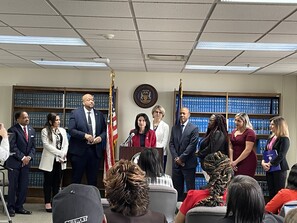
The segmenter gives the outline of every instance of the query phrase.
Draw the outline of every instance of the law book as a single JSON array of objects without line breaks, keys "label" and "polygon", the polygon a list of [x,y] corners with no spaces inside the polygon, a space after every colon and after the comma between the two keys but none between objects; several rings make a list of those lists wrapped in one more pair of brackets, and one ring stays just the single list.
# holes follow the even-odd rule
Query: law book
[{"label": "law book", "polygon": [[[263,157],[264,161],[267,163],[271,161],[272,160],[278,156],[276,155],[278,155],[276,150],[266,150],[265,152],[264,150]],[[276,165],[278,166],[270,166],[270,168],[268,172],[272,172],[276,171],[281,170],[280,165]]]}]

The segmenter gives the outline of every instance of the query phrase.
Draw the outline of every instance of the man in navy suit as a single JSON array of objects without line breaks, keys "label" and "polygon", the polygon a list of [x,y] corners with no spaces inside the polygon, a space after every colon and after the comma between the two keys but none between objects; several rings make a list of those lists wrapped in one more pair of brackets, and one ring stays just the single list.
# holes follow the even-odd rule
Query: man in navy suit
[{"label": "man in navy suit", "polygon": [[35,153],[35,131],[29,124],[29,117],[26,111],[15,112],[15,119],[17,123],[7,130],[11,133],[10,146],[10,151],[11,155],[6,162],[6,167],[11,168],[8,172],[8,178],[9,182],[8,191],[8,203],[7,205],[10,216],[15,216],[15,213],[26,214],[30,214],[33,212],[24,209],[23,204],[25,203],[27,192],[29,180],[29,173],[30,165]]},{"label": "man in navy suit", "polygon": [[70,158],[72,166],[72,183],[81,183],[84,172],[86,172],[87,181],[89,185],[97,186],[97,179],[100,162],[101,162],[106,143],[106,123],[104,117],[102,113],[94,109],[94,98],[91,94],[86,94],[82,97],[83,107],[72,111],[70,116],[69,125],[69,133],[71,137],[69,141],[69,150]]},{"label": "man in navy suit", "polygon": [[187,190],[195,189],[195,174],[197,163],[197,158],[195,155],[196,148],[198,141],[199,134],[197,126],[196,126],[189,122],[190,113],[187,107],[180,110],[180,123],[172,127],[171,136],[169,144],[169,148],[172,156],[172,178],[174,187],[178,193],[178,201],[183,201],[184,197],[184,180],[186,183]]}]

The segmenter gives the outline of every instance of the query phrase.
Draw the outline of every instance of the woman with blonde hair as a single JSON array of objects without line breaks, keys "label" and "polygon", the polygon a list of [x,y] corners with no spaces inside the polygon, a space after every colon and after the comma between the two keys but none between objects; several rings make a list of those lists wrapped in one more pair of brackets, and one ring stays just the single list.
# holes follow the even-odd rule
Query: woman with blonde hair
[{"label": "woman with blonde hair", "polygon": [[229,155],[231,162],[235,175],[247,175],[252,177],[255,175],[257,164],[257,157],[255,152],[253,148],[256,141],[256,135],[253,129],[252,125],[248,116],[246,113],[239,113],[235,115],[235,124],[236,128],[232,132],[230,137],[229,150]]},{"label": "woman with blonde hair", "polygon": [[285,188],[285,186],[287,175],[287,170],[289,170],[289,166],[286,159],[286,155],[289,149],[290,143],[288,126],[284,118],[280,116],[272,117],[270,124],[270,129],[272,133],[269,138],[266,146],[265,151],[274,151],[274,157],[268,162],[263,159],[261,164],[263,168],[266,172],[266,177],[269,193],[270,200],[277,194],[279,190]]}]

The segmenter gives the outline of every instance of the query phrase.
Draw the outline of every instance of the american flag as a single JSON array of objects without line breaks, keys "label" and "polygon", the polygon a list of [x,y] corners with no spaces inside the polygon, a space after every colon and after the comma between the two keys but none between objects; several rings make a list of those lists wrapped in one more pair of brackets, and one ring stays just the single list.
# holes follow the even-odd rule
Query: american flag
[{"label": "american flag", "polygon": [[177,96],[176,110],[175,119],[175,123],[177,126],[180,122],[180,111],[182,107],[183,89],[182,91],[182,79],[180,79],[179,90]]},{"label": "american flag", "polygon": [[111,76],[111,82],[109,94],[109,109],[107,123],[107,137],[106,150],[104,160],[104,174],[110,168],[114,165],[115,161],[114,156],[116,144],[118,138],[117,127],[117,119],[115,106],[116,96],[116,91],[114,87],[114,74],[112,71]]}]

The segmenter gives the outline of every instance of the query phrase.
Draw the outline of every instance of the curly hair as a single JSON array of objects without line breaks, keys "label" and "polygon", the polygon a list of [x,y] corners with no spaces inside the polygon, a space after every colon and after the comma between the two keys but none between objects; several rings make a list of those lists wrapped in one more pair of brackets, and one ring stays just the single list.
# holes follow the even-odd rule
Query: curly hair
[{"label": "curly hair", "polygon": [[206,198],[198,202],[195,206],[211,206],[209,207],[225,205],[224,204],[224,200],[223,202],[222,197],[233,175],[233,171],[228,156],[218,151],[218,152],[207,155],[204,160],[205,171],[206,171],[209,176],[210,174],[210,179],[207,185],[209,189],[210,195]]},{"label": "curly hair", "polygon": [[147,211],[149,203],[149,197],[148,192],[149,188],[145,176],[145,172],[142,171],[138,165],[130,161],[126,160],[119,160],[113,167],[109,169],[104,180],[105,190],[106,197],[110,205],[112,211],[123,214],[125,216],[139,216],[145,214]]},{"label": "curly hair", "polygon": [[213,125],[208,125],[207,132],[205,133],[205,137],[204,137],[206,142],[210,142],[208,141],[212,138],[211,136],[217,131],[221,131],[224,135],[226,138],[227,143],[228,141],[228,132],[227,128],[226,119],[223,115],[217,114],[212,114],[209,120],[213,120],[214,121]]},{"label": "curly hair", "polygon": [[297,164],[294,164],[291,168],[287,181],[287,187],[288,189],[297,190]]}]

